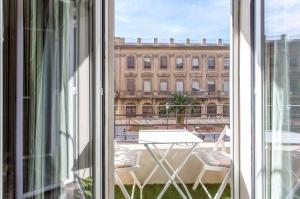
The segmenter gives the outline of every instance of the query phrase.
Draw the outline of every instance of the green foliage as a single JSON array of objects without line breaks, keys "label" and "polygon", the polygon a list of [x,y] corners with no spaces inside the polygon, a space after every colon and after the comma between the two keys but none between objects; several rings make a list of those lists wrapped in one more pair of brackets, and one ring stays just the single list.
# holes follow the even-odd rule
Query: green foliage
[{"label": "green foliage", "polygon": [[184,114],[188,111],[188,107],[189,105],[193,105],[195,103],[195,99],[186,95],[182,94],[184,93],[177,92],[179,93],[175,93],[171,94],[171,98],[168,102],[169,106],[170,106],[169,111],[170,113],[174,113],[177,114],[177,121],[179,124],[183,124],[184,122]]}]

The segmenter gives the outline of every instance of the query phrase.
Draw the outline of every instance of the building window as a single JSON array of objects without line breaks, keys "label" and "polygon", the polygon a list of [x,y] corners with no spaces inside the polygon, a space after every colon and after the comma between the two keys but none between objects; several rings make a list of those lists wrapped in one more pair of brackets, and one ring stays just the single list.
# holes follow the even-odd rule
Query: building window
[{"label": "building window", "polygon": [[142,113],[143,117],[151,117],[153,114],[153,108],[151,104],[149,103],[145,103],[142,108]]},{"label": "building window", "polygon": [[229,57],[225,57],[224,60],[224,69],[229,69],[230,67],[230,61]]},{"label": "building window", "polygon": [[136,90],[135,83],[135,79],[127,79],[127,91],[129,95],[134,95],[135,93],[135,88]]},{"label": "building window", "polygon": [[195,80],[193,80],[192,83],[192,92],[196,92],[200,91],[200,85],[199,81]]},{"label": "building window", "polygon": [[167,67],[167,56],[161,56],[160,59],[160,68],[162,69],[166,69]]},{"label": "building window", "polygon": [[183,58],[181,57],[177,57],[176,60],[176,68],[178,69],[182,69],[183,67]]},{"label": "building window", "polygon": [[149,57],[144,57],[144,68],[146,69],[150,69],[151,67],[151,58]]},{"label": "building window", "polygon": [[215,58],[213,57],[208,57],[208,69],[210,70],[214,70],[215,68]]},{"label": "building window", "polygon": [[197,57],[193,57],[192,60],[192,69],[199,69],[199,58]]},{"label": "building window", "polygon": [[184,84],[183,80],[177,80],[176,83],[176,91],[179,92],[184,92]]},{"label": "building window", "polygon": [[161,82],[160,80],[160,91],[163,92],[167,92],[168,90],[168,82],[166,80],[162,80]]},{"label": "building window", "polygon": [[128,56],[127,59],[127,67],[128,69],[132,69],[135,68],[135,57],[133,56]]},{"label": "building window", "polygon": [[135,117],[136,115],[136,106],[133,104],[129,104],[127,105],[126,106],[126,117]]},{"label": "building window", "polygon": [[215,80],[208,80],[208,92],[215,92]]},{"label": "building window", "polygon": [[290,58],[290,66],[297,66],[297,56],[295,55],[291,55]]},{"label": "building window", "polygon": [[227,80],[225,80],[223,86],[223,92],[228,93],[229,93],[229,81]]},{"label": "building window", "polygon": [[144,92],[146,93],[150,93],[151,91],[151,80],[144,80],[143,84]]},{"label": "building window", "polygon": [[229,117],[230,115],[230,109],[228,104],[224,104],[223,107],[223,117]]},{"label": "building window", "polygon": [[207,117],[216,117],[217,115],[217,105],[215,103],[211,103],[207,105]]}]

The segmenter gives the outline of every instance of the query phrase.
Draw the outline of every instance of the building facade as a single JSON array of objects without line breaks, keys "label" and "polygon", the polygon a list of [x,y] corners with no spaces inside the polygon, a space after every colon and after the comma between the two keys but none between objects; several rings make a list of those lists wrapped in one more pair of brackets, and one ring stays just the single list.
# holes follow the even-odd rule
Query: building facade
[{"label": "building facade", "polygon": [[139,37],[135,43],[126,42],[124,38],[115,38],[115,94],[116,114],[127,116],[130,115],[145,115],[149,111],[155,114],[160,109],[154,107],[158,105],[164,106],[173,92],[179,92],[194,98],[199,116],[204,117],[229,117],[229,68],[230,64],[229,55],[229,45],[223,43],[219,38],[215,44],[207,44],[205,39],[198,43],[192,43],[187,38],[185,43],[176,43],[171,38],[169,43],[159,43],[156,37],[152,43],[142,43],[142,39]]}]

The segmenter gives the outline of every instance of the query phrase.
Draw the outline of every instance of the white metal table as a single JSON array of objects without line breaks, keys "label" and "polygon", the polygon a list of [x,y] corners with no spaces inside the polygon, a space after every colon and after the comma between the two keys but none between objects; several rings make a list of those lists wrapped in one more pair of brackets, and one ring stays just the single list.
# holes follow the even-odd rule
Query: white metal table
[{"label": "white metal table", "polygon": [[[158,168],[159,166],[167,176],[169,180],[165,185],[163,189],[160,193],[157,198],[160,199],[167,190],[172,183],[180,195],[185,199],[192,198],[186,186],[179,176],[178,174],[182,169],[192,154],[193,150],[199,143],[203,142],[203,140],[191,133],[184,129],[172,129],[174,130],[168,129],[170,130],[143,130],[139,131],[139,144],[143,144],[147,149],[157,164],[152,171],[148,177],[145,181],[143,186],[146,185],[149,180]],[[177,167],[176,169],[173,168],[166,158],[168,154],[176,144],[185,144],[186,147],[189,147],[188,153],[182,161]],[[164,154],[158,149],[157,145],[161,145],[162,144],[168,144],[169,147]],[[185,195],[176,182],[176,177],[184,188],[187,195]]]}]

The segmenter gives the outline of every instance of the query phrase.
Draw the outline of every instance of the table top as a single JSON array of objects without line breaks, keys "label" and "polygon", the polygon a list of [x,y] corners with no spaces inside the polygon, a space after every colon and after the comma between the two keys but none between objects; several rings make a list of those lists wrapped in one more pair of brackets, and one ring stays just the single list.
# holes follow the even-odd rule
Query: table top
[{"label": "table top", "polygon": [[190,143],[199,143],[204,141],[188,131],[184,129],[171,129],[167,130],[163,129],[164,130],[140,130],[139,133],[139,144],[171,144]]}]

